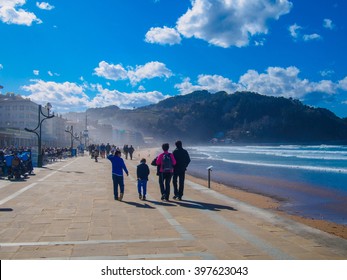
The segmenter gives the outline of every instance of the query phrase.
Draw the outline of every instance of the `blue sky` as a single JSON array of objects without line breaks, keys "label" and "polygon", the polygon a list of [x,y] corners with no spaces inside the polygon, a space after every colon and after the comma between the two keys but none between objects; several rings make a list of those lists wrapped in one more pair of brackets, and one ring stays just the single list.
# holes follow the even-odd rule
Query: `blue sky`
[{"label": "blue sky", "polygon": [[171,96],[190,93],[195,90],[206,89],[213,93],[222,90],[231,93],[242,90],[254,91],[264,95],[292,97],[312,106],[327,108],[341,117],[347,117],[347,23],[345,15],[347,1],[343,0],[123,0],[50,0],[46,2],[26,0],[0,0],[0,77],[1,93],[12,92],[30,97],[34,101],[41,104],[51,101],[55,112],[82,111],[89,107],[100,107],[116,105],[122,108],[134,108],[157,102]]}]

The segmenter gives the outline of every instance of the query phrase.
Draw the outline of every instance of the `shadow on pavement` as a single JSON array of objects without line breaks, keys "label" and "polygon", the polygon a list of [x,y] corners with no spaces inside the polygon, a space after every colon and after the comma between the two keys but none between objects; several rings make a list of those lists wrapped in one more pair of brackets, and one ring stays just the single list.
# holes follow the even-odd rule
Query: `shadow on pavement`
[{"label": "shadow on pavement", "polygon": [[41,167],[44,169],[50,170],[63,173],[69,173],[67,174],[72,173],[81,174],[85,174],[85,172],[81,171],[65,171],[57,169],[55,169],[47,167]]},{"label": "shadow on pavement", "polygon": [[0,208],[0,212],[10,212],[14,210],[11,208]]},{"label": "shadow on pavement", "polygon": [[188,200],[184,200],[182,201],[174,201],[174,202],[183,207],[198,209],[205,210],[215,211],[228,210],[232,211],[236,211],[238,210],[234,208],[229,206],[217,204],[215,204],[203,202]]},{"label": "shadow on pavement", "polygon": [[144,204],[135,202],[131,202],[125,201],[123,200],[122,202],[130,205],[133,206],[140,208],[149,209],[155,209],[155,207],[153,207],[150,205],[144,202]]}]

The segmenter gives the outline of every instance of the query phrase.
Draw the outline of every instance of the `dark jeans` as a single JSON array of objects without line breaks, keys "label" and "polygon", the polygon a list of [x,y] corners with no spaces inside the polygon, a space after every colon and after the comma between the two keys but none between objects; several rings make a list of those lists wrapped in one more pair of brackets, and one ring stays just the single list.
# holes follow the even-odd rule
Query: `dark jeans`
[{"label": "dark jeans", "polygon": [[160,173],[159,178],[159,183],[162,196],[162,199],[166,199],[169,200],[170,190],[170,184],[172,176],[172,173]]},{"label": "dark jeans", "polygon": [[147,192],[147,180],[138,180],[138,186],[137,184],[138,189],[138,193],[144,196],[146,196]]},{"label": "dark jeans", "polygon": [[114,174],[112,174],[113,184],[114,194],[114,198],[117,199],[118,197],[118,186],[119,184],[120,192],[120,193],[124,193],[124,180],[123,176],[118,176]]},{"label": "dark jeans", "polygon": [[[184,189],[185,171],[181,172],[175,172],[173,176],[173,181],[174,195],[177,197],[182,198],[183,196]],[[178,181],[178,186],[177,184]]]}]

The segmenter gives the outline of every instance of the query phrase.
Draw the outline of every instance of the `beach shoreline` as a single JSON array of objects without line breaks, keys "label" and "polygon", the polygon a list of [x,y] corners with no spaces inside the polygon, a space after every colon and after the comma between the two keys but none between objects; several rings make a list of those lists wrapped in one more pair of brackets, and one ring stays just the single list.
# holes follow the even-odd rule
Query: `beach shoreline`
[{"label": "beach shoreline", "polygon": [[[246,190],[230,184],[221,183],[211,179],[210,188],[220,193],[262,209],[269,210],[298,222],[342,238],[347,239],[347,225],[340,224],[328,221],[323,218],[321,219],[309,218],[289,213],[282,209],[281,208],[283,201],[280,197],[274,197],[264,194],[255,192],[251,190]],[[148,165],[162,151],[157,148],[148,148],[139,150],[138,153],[139,158],[146,158]],[[186,175],[186,179],[204,186],[208,187],[207,177],[205,178],[196,174],[193,175],[189,173],[189,167]],[[170,152],[172,150],[171,146]]]},{"label": "beach shoreline", "polygon": [[[345,239],[347,239],[347,225],[344,225],[328,221],[323,219],[319,219],[309,218],[297,215],[290,214],[280,209],[281,205],[281,201],[273,197],[267,196],[262,194],[244,190],[239,188],[236,186],[228,185],[224,184],[211,180],[210,184],[210,188],[220,193],[262,209],[273,211],[278,214],[286,217],[301,223]],[[202,185],[208,187],[208,183],[206,179],[201,178],[186,173],[186,179],[191,181]]]}]

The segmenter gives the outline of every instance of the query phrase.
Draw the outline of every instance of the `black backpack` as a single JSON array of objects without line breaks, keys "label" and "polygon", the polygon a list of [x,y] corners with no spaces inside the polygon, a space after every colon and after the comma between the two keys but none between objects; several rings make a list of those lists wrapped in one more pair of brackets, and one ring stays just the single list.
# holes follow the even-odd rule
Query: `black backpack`
[{"label": "black backpack", "polygon": [[173,167],[172,158],[171,160],[171,155],[169,152],[168,154],[164,154],[163,156],[162,163],[162,169],[164,173],[167,173],[172,172]]}]

